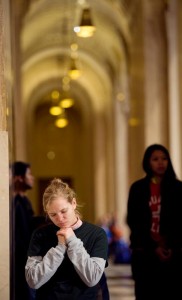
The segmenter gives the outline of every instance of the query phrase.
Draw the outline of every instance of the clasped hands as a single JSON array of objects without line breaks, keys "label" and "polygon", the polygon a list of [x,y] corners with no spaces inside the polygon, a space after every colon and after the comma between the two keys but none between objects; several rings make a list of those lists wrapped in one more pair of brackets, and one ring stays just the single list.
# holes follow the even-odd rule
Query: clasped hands
[{"label": "clasped hands", "polygon": [[66,242],[69,238],[70,237],[74,235],[75,235],[73,229],[70,227],[66,227],[68,228],[61,228],[57,231],[56,235],[57,233],[58,241],[61,245],[62,244],[66,245]]}]

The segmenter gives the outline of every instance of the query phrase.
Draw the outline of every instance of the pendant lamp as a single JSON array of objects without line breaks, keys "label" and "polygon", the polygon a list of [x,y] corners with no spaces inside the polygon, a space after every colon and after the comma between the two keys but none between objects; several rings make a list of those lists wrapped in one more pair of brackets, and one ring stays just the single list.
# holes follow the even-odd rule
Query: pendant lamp
[{"label": "pendant lamp", "polygon": [[85,38],[93,36],[94,33],[96,29],[94,25],[93,24],[92,20],[90,7],[86,7],[88,8],[83,8],[82,13],[80,25],[74,27],[74,31],[76,32],[77,36]]}]

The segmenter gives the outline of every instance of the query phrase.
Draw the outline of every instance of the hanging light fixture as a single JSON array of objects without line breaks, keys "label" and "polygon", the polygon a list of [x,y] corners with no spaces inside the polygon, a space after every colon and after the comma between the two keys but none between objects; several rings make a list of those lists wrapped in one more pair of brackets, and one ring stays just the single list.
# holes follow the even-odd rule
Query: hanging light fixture
[{"label": "hanging light fixture", "polygon": [[[70,62],[70,66],[68,72],[69,77],[74,80],[78,78],[81,75],[81,71],[79,67],[78,66],[78,55],[77,51],[78,49],[78,45],[77,43],[73,43],[70,45],[71,51]],[[64,82],[63,83],[64,85]]]},{"label": "hanging light fixture", "polygon": [[55,106],[51,106],[49,110],[49,113],[54,116],[58,116],[59,115],[63,112],[63,108],[62,107],[64,106],[57,105],[53,105]]},{"label": "hanging light fixture", "polygon": [[93,36],[94,33],[96,29],[94,25],[93,24],[92,20],[90,7],[85,7],[87,8],[83,8],[82,12],[81,21],[79,26],[75,26],[74,29],[74,30],[77,35],[77,36],[82,37],[84,38]]},{"label": "hanging light fixture", "polygon": [[74,105],[74,101],[71,97],[67,96],[68,97],[63,97],[65,98],[61,99],[59,106],[60,104],[60,107],[65,108],[69,108],[73,106]]},{"label": "hanging light fixture", "polygon": [[49,113],[54,116],[57,116],[63,113],[63,107],[60,106],[58,101],[59,101],[60,96],[60,92],[57,90],[53,90],[51,93],[51,97],[52,103],[51,107],[49,109]]},{"label": "hanging light fixture", "polygon": [[59,100],[60,94],[61,93],[57,90],[53,90],[51,93],[51,98],[56,101],[58,98]]},{"label": "hanging light fixture", "polygon": [[68,118],[67,120],[66,116],[62,115],[63,116],[58,117],[55,122],[55,126],[59,128],[65,128],[68,124]]},{"label": "hanging light fixture", "polygon": [[70,78],[68,76],[64,76],[62,80],[62,90],[63,90],[62,94],[60,98],[59,106],[64,109],[66,109],[72,107],[74,104],[74,100],[71,96],[70,91]]},{"label": "hanging light fixture", "polygon": [[72,78],[70,79],[76,79],[81,75],[81,71],[77,66],[77,62],[76,58],[71,57],[70,60],[70,67],[68,71],[68,75]]}]

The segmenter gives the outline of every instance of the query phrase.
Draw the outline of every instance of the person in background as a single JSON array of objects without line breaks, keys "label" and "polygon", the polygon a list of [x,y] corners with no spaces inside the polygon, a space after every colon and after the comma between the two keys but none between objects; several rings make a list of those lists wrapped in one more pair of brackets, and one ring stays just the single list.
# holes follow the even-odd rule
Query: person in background
[{"label": "person in background", "polygon": [[120,225],[119,226],[118,218],[116,213],[113,213],[111,219],[110,226],[109,226],[112,237],[112,241],[110,245],[111,250],[110,251],[112,257],[115,264],[129,264],[131,261],[131,251],[129,247],[128,242],[124,239],[123,235],[123,231]]},{"label": "person in background", "polygon": [[181,279],[182,273],[181,257],[182,243],[182,181],[178,180],[175,173],[168,150],[162,144],[151,144],[145,151],[143,159],[143,169],[146,175],[132,184],[129,191],[127,214],[127,223],[130,229],[130,245],[132,252],[131,262],[133,278],[135,282],[135,300],[161,300],[182,299]]},{"label": "person in background", "polygon": [[12,281],[13,281],[11,295],[11,300],[29,300],[34,299],[34,291],[30,289],[26,281],[25,276],[25,266],[27,258],[27,252],[33,227],[33,222],[34,212],[30,201],[26,194],[28,190],[32,189],[34,182],[34,176],[32,175],[31,168],[30,164],[25,162],[17,161],[12,164],[11,169],[11,187],[13,196],[11,212],[12,216],[12,253],[13,259],[12,263],[13,275]]},{"label": "person in background", "polygon": [[116,213],[107,213],[100,218],[98,222],[98,225],[102,227],[105,231],[108,239],[108,255],[111,261],[115,264],[129,264],[131,259],[131,251],[129,247],[128,242],[124,239],[123,235],[123,231],[120,225],[119,226],[118,218]]},{"label": "person in background", "polygon": [[30,287],[36,289],[36,300],[52,300],[65,299],[69,300],[78,299],[80,300],[97,299],[99,287],[99,282],[107,265],[108,246],[106,233],[103,229],[96,225],[81,220],[80,214],[78,210],[77,198],[74,190],[69,187],[69,185],[58,178],[54,178],[45,190],[43,197],[43,207],[45,212],[52,222],[34,231],[31,240],[29,248],[27,261],[25,269],[26,279]]},{"label": "person in background", "polygon": [[112,233],[110,229],[110,225],[112,224],[112,215],[109,213],[105,213],[107,214],[102,215],[99,219],[97,223],[101,228],[103,228],[106,233],[108,242],[108,256],[110,256],[111,252],[111,247],[113,239]]}]

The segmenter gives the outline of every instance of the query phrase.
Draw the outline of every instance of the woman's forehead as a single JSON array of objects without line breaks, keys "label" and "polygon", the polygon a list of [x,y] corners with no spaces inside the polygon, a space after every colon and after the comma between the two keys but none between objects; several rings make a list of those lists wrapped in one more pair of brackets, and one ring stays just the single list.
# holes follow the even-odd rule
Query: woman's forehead
[{"label": "woman's forehead", "polygon": [[50,200],[49,201],[47,204],[47,207],[56,206],[63,206],[69,204],[70,204],[66,198],[62,196],[58,196],[60,197],[53,198]]},{"label": "woman's forehead", "polygon": [[163,151],[159,149],[156,149],[152,151],[151,156],[154,155],[161,155],[159,156],[163,155],[161,156],[166,156],[166,153]]}]

